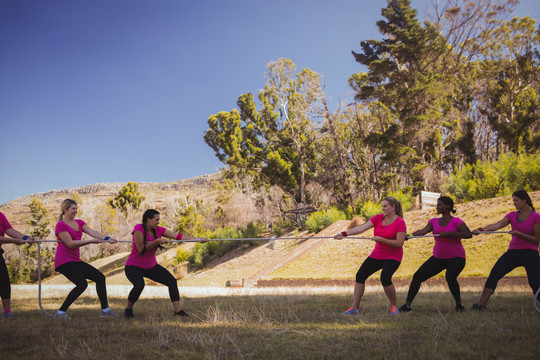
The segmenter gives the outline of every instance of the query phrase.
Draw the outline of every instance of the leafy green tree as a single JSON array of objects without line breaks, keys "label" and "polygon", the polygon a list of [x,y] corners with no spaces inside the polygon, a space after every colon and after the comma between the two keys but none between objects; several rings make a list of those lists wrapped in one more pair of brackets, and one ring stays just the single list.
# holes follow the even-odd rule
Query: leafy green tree
[{"label": "leafy green tree", "polygon": [[206,211],[203,200],[199,200],[191,201],[189,196],[184,199],[177,200],[177,207],[175,211],[174,218],[175,224],[176,222],[175,231],[182,233],[186,233],[195,236],[201,236],[204,232],[204,225],[206,217]]},{"label": "leafy green tree", "polygon": [[100,205],[96,208],[96,219],[98,226],[99,231],[104,234],[112,234],[116,232],[116,228],[118,224],[118,216],[116,211],[107,203]]},{"label": "leafy green tree", "polygon": [[118,208],[124,215],[127,218],[130,206],[133,209],[138,209],[141,204],[145,199],[145,197],[139,193],[139,183],[128,182],[119,192],[115,198],[108,200],[108,204],[114,209]]},{"label": "leafy green tree", "polygon": [[517,153],[522,150],[529,152],[534,152],[540,149],[539,139],[540,121],[540,102],[538,98],[538,87],[540,66],[538,48],[540,44],[540,31],[535,29],[535,20],[525,16],[525,18],[514,18],[507,22],[501,20],[498,27],[484,33],[485,40],[488,45],[486,57],[482,64],[484,71],[491,76],[485,78],[485,100],[482,104],[481,111],[487,118],[492,128],[496,131],[498,140],[502,142],[499,146],[499,151]]},{"label": "leafy green tree", "polygon": [[295,75],[296,68],[290,59],[280,59],[267,65],[267,80],[265,88],[259,92],[260,110],[258,110],[252,94],[241,95],[237,102],[238,109],[213,115],[208,120],[209,129],[205,133],[204,138],[206,142],[215,152],[217,157],[231,169],[233,174],[242,173],[256,176],[255,180],[259,185],[266,184],[276,185],[303,207],[307,204],[306,184],[313,175],[317,156],[316,149],[317,130],[313,118],[320,115],[322,91],[321,91],[319,75],[308,69],[304,69]]},{"label": "leafy green tree", "polygon": [[49,235],[51,231],[48,227],[50,223],[49,217],[49,213],[42,202],[38,198],[34,198],[29,206],[31,213],[31,219],[26,221],[32,228],[30,235],[31,236],[36,239],[45,239]]},{"label": "leafy green tree", "polygon": [[388,6],[382,9],[382,14],[386,20],[377,21],[378,30],[385,36],[384,40],[367,40],[361,42],[362,52],[353,54],[358,62],[368,67],[368,72],[353,75],[349,81],[356,93],[356,99],[364,103],[379,102],[388,109],[396,121],[385,124],[382,129],[376,129],[367,136],[367,141],[378,144],[383,152],[382,160],[395,172],[406,178],[399,186],[411,185],[417,190],[426,187],[438,186],[430,183],[433,176],[426,175],[431,171],[443,172],[441,150],[449,144],[443,142],[449,138],[444,134],[455,125],[443,120],[446,103],[453,87],[452,77],[441,70],[441,60],[448,51],[446,41],[434,26],[427,22],[422,26],[416,18],[416,10],[412,9],[408,0],[388,0]]},{"label": "leafy green tree", "polygon": [[[37,263],[38,251],[36,246],[32,244],[26,244],[19,248],[24,256],[12,265],[11,269],[16,270],[19,276],[13,281],[20,281],[24,282],[35,281],[37,278]],[[42,202],[38,198],[33,198],[30,206],[31,218],[25,222],[33,228],[29,235],[36,239],[46,239],[51,232],[48,227],[50,223],[49,217],[49,213]],[[54,253],[45,247],[41,248],[42,267],[41,265],[43,277],[50,276],[53,271]]]}]

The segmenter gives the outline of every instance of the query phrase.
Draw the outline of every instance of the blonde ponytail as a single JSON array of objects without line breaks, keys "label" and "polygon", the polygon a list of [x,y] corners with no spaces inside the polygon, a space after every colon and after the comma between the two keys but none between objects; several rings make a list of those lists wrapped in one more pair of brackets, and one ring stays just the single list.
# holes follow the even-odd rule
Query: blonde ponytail
[{"label": "blonde ponytail", "polygon": [[71,207],[73,205],[77,205],[77,204],[74,200],[70,199],[66,199],[62,202],[61,206],[61,210],[60,214],[58,218],[58,222],[63,220],[63,216],[64,212],[65,211]]}]

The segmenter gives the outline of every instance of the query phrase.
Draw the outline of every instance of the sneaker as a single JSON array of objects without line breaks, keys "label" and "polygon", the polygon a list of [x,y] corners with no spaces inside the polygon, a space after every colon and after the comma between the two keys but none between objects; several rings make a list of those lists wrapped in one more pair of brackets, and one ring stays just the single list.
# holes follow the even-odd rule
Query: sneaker
[{"label": "sneaker", "polygon": [[180,310],[180,311],[174,313],[175,316],[184,317],[189,317],[189,316],[184,310]]},{"label": "sneaker", "polygon": [[124,314],[127,319],[134,318],[135,316],[133,310],[134,309],[127,309],[127,307],[124,311]]},{"label": "sneaker", "polygon": [[11,311],[10,309],[9,311],[8,311],[3,314],[3,318],[6,319],[15,319],[16,317]]},{"label": "sneaker", "polygon": [[118,317],[118,315],[111,309],[107,309],[109,310],[101,310],[100,315],[101,318],[110,317]]},{"label": "sneaker", "polygon": [[471,307],[471,311],[481,311],[485,310],[485,306],[478,304],[473,304],[472,309]]},{"label": "sneaker", "polygon": [[405,304],[403,305],[399,308],[400,313],[401,312],[408,312],[412,311],[412,308],[409,306]]},{"label": "sneaker", "polygon": [[400,313],[399,309],[395,306],[391,305],[388,309],[390,315],[398,315]]},{"label": "sneaker", "polygon": [[359,309],[355,309],[352,307],[351,307],[344,312],[341,314],[348,314],[346,315],[355,314],[359,314],[360,312],[360,310]]},{"label": "sneaker", "polygon": [[460,303],[458,306],[457,304],[455,308],[456,312],[464,312],[465,310],[465,309]]},{"label": "sneaker", "polygon": [[68,319],[70,318],[66,312],[59,313],[61,312],[59,311],[57,311],[54,315],[53,317],[55,318]]}]

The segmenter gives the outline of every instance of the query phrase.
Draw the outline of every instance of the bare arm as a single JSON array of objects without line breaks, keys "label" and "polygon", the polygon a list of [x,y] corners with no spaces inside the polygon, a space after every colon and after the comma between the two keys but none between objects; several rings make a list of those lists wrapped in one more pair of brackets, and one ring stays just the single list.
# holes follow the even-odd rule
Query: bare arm
[{"label": "bare arm", "polygon": [[134,231],[134,241],[137,249],[140,254],[145,248],[147,252],[148,251],[154,248],[167,243],[167,239],[163,238],[156,239],[153,241],[147,241],[145,246],[144,241],[144,237],[142,232],[138,231]]},{"label": "bare arm", "polygon": [[463,221],[458,227],[457,232],[442,232],[438,235],[441,237],[465,238],[472,238],[472,233],[466,224]]},{"label": "bare arm", "polygon": [[81,247],[92,243],[97,244],[102,242],[103,241],[99,239],[83,240],[78,240],[74,241],[71,237],[68,231],[62,231],[57,235],[60,240],[69,248],[71,249]]},{"label": "bare arm", "polygon": [[[432,224],[429,222],[428,222],[425,227],[412,233],[412,236],[418,236],[427,234],[432,232],[433,230]],[[406,240],[408,240],[408,238],[406,235]]]},{"label": "bare arm", "polygon": [[494,231],[502,228],[510,224],[510,220],[508,218],[504,217],[503,219],[496,223],[488,225],[482,228],[478,228],[473,230],[472,232],[474,235],[478,235],[482,231]]},{"label": "bare arm", "polygon": [[367,222],[361,225],[355,227],[346,231],[346,235],[344,235],[341,233],[335,235],[334,238],[337,239],[341,239],[345,237],[345,236],[353,236],[359,234],[360,234],[371,228],[373,228],[373,224],[369,219]]},{"label": "bare arm", "polygon": [[[12,238],[14,238],[15,239],[11,241],[7,241],[8,244],[10,242],[19,245],[26,243],[34,243],[34,239],[32,237],[28,236],[27,236],[25,241],[24,237],[26,236],[13,228],[9,228],[4,232]],[[10,239],[4,238],[8,240]]]},{"label": "bare arm", "polygon": [[21,238],[9,238],[1,236],[0,237],[0,244],[5,244],[12,243],[18,245],[24,244],[26,242]]},{"label": "bare arm", "polygon": [[406,233],[404,232],[398,232],[396,235],[396,239],[389,239],[378,236],[373,236],[373,241],[386,244],[387,245],[393,247],[403,247],[403,246],[405,239]]},{"label": "bare arm", "polygon": [[[208,239],[200,237],[195,237],[190,235],[182,234],[181,239],[184,240],[199,240],[199,242],[203,243]],[[167,230],[166,229],[162,236],[172,239],[178,239],[179,233],[177,233]]]},{"label": "bare arm", "polygon": [[533,231],[534,232],[532,235],[523,233],[517,230],[512,230],[511,229],[510,234],[518,236],[536,245],[540,245],[540,223],[536,223],[534,226]]},{"label": "bare arm", "polygon": [[[82,231],[95,239],[105,240],[107,237],[99,232],[90,228],[89,226],[85,224],[82,228]],[[111,243],[115,243],[118,241],[117,240],[110,237],[108,237],[107,241]]]}]

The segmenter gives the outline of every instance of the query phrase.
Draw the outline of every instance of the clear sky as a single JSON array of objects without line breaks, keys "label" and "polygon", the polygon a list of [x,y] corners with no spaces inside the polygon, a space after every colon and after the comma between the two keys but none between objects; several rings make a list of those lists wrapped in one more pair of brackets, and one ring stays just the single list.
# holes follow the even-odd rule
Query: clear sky
[{"label": "clear sky", "polygon": [[[309,68],[323,75],[332,108],[336,109],[338,101],[352,101],[352,94],[347,84],[349,75],[365,70],[352,58],[351,50],[359,51],[361,40],[381,37],[375,24],[386,1],[350,0],[158,0],[0,0],[0,204],[33,193],[103,182],[163,182],[185,179],[218,171],[222,166],[203,139],[208,117],[220,111],[232,111],[239,95],[250,92],[255,93],[264,86],[265,64],[283,57],[290,58],[300,69]],[[540,18],[540,6],[538,0],[526,0],[517,8],[516,15]],[[419,10],[419,19],[431,5],[431,0],[412,0],[412,6]]]}]

